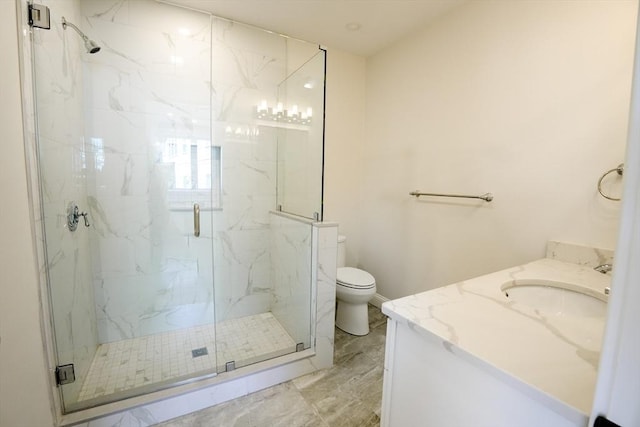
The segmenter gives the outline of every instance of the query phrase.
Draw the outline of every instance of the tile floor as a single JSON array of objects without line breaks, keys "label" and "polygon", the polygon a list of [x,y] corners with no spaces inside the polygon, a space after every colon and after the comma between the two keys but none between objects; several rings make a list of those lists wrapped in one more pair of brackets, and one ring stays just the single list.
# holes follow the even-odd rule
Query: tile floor
[{"label": "tile floor", "polygon": [[[221,322],[217,325],[207,325],[100,345],[94,358],[80,392],[79,402],[162,382],[172,382],[179,379],[192,377],[196,373],[204,374],[208,372],[224,371],[226,362],[235,361],[235,368],[296,351],[296,344],[270,312]],[[192,350],[207,348],[206,354],[194,356]]]},{"label": "tile floor", "polygon": [[231,427],[360,427],[379,426],[383,375],[384,347],[386,332],[386,317],[375,307],[369,305],[370,334],[363,337],[352,336],[336,329],[334,361],[333,367],[209,408],[160,424],[164,427],[208,427],[212,426]]}]

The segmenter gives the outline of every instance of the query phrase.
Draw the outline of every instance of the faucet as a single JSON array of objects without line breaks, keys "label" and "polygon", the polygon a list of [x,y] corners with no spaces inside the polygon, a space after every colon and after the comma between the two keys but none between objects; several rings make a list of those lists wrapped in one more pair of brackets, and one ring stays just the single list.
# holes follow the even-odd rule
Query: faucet
[{"label": "faucet", "polygon": [[606,264],[597,265],[599,266],[594,267],[594,270],[599,272],[603,274],[605,274],[611,271],[612,271],[613,265],[608,263],[604,263]]},{"label": "faucet", "polygon": [[[599,272],[603,274],[605,274],[608,272],[612,271],[613,265],[608,263],[605,263],[594,267],[594,270]],[[611,290],[612,289],[608,286],[604,288],[604,294],[606,295],[610,295]]]}]

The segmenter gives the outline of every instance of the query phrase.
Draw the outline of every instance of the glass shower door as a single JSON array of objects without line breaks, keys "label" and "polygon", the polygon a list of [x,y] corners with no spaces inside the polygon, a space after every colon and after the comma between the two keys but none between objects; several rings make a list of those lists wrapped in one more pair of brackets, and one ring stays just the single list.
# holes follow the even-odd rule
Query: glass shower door
[{"label": "glass shower door", "polygon": [[[137,8],[113,9],[110,2],[78,2],[62,1],[50,2],[51,31],[33,29],[33,62],[41,200],[51,308],[58,364],[58,377],[65,413],[164,388],[184,380],[205,375],[216,375],[216,356],[213,293],[212,212],[219,202],[219,148],[211,144],[209,84],[210,68],[210,16],[151,1],[136,1]],[[62,17],[84,30],[103,48],[93,55],[86,52],[78,33],[62,27]],[[179,18],[182,27],[171,24]]]}]

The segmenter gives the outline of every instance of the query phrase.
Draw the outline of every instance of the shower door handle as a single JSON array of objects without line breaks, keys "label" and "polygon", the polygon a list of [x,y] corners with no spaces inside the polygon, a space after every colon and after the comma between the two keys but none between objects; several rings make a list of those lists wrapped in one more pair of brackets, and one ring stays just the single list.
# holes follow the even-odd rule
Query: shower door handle
[{"label": "shower door handle", "polygon": [[193,206],[194,222],[194,236],[199,238],[200,234],[200,208],[199,204],[195,203]]}]

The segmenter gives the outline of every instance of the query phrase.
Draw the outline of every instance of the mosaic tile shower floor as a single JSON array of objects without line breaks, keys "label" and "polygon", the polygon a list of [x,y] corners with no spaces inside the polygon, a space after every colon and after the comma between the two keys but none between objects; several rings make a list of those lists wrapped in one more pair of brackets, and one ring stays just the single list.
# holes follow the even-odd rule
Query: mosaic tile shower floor
[{"label": "mosaic tile shower floor", "polygon": [[[270,312],[221,322],[216,325],[204,325],[182,330],[102,344],[98,348],[80,392],[79,402],[160,382],[192,377],[196,373],[206,374],[224,370],[225,362],[234,361],[236,368],[263,360],[294,352],[297,345]],[[194,355],[191,351],[206,348],[206,354]]]}]

